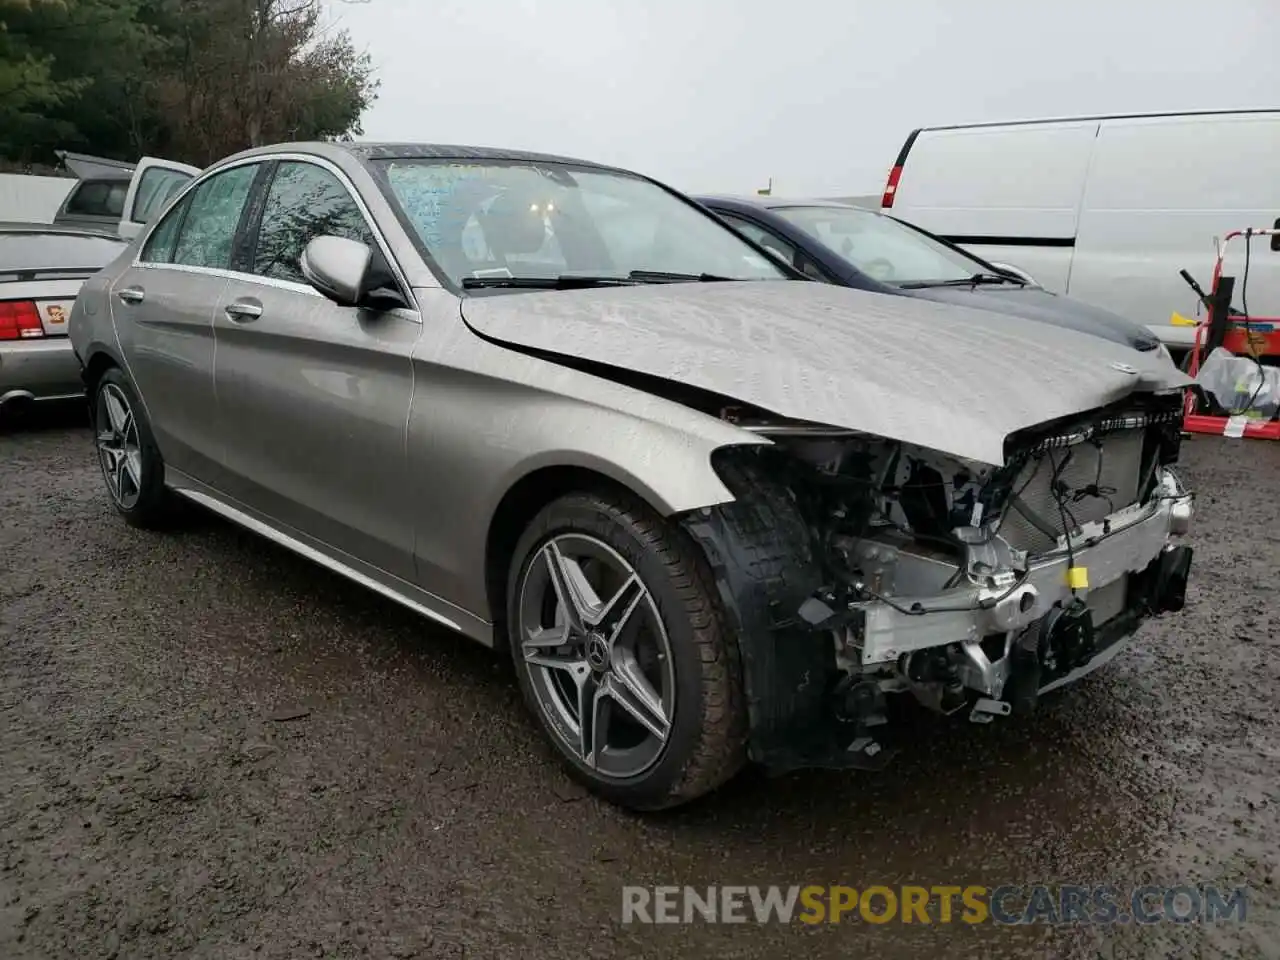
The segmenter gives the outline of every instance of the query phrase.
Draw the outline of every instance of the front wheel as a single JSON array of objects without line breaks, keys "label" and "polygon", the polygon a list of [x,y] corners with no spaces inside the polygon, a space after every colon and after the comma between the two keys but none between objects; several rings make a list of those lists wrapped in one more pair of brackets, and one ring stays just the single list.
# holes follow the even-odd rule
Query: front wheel
[{"label": "front wheel", "polygon": [[507,601],[512,650],[523,695],[573,774],[595,792],[625,807],[653,810],[685,803],[727,781],[745,761],[746,721],[737,648],[728,630],[707,565],[688,535],[629,496],[580,493],[564,497],[545,508],[525,531],[514,554]]}]

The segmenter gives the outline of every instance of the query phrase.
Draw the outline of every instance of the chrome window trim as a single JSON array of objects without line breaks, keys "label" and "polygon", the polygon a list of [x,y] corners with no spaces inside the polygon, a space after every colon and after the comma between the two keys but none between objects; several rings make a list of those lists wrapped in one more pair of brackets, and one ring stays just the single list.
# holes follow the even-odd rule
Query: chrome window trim
[{"label": "chrome window trim", "polygon": [[[219,279],[247,282],[310,296],[325,300],[324,295],[309,285],[260,275],[222,269],[176,264],[141,262],[134,265],[134,269],[149,270],[159,269]],[[389,315],[421,323],[421,318],[417,309],[397,307],[383,312]]]},{"label": "chrome window trim", "polygon": [[[211,178],[232,169],[251,164],[260,164],[271,161],[293,161],[313,164],[333,175],[355,203],[383,255],[404,291],[413,301],[412,287],[371,211],[346,173],[330,160],[316,155],[293,152],[260,154],[243,158],[206,172],[192,179],[183,190],[173,197],[163,216],[159,217],[142,233],[131,267],[136,268],[170,270],[227,279],[246,280],[264,285],[323,298],[323,294],[308,285],[241,271],[142,260],[141,255],[152,235],[168,214],[192,191]],[[420,312],[412,307],[396,308],[387,313],[421,322]]]}]

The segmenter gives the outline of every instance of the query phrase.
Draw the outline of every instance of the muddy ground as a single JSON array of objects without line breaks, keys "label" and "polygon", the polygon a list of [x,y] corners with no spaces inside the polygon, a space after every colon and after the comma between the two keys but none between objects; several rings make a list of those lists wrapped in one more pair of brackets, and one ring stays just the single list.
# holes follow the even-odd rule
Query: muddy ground
[{"label": "muddy ground", "polygon": [[[61,411],[0,440],[0,958],[45,958],[558,957],[1280,956],[1280,720],[1280,446],[1198,438],[1186,444],[1186,470],[1200,493],[1195,580],[1187,613],[1145,626],[1128,652],[1026,721],[923,726],[919,750],[878,775],[807,773],[770,781],[749,773],[703,803],[659,818],[628,815],[585,796],[565,779],[522,708],[512,676],[491,655],[332,575],[212,517],[196,518],[175,533],[155,535],[130,530],[109,510],[78,410]],[[835,926],[622,926],[621,884],[1031,884],[1243,884],[1249,893],[1246,921],[1184,926],[1020,927],[848,922]]]}]

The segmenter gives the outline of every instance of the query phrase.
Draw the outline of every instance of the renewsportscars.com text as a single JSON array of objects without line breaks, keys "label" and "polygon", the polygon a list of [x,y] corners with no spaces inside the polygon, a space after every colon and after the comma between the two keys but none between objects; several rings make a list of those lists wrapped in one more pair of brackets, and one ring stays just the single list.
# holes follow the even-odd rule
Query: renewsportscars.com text
[{"label": "renewsportscars.com text", "polygon": [[1241,922],[1246,919],[1248,898],[1245,888],[1220,889],[1212,886],[1146,886],[1125,890],[1114,886],[1050,885],[988,887],[979,885],[895,886],[794,885],[790,886],[623,887],[621,920],[625,924],[734,923],[835,924],[844,922],[930,924],[1124,924]]}]

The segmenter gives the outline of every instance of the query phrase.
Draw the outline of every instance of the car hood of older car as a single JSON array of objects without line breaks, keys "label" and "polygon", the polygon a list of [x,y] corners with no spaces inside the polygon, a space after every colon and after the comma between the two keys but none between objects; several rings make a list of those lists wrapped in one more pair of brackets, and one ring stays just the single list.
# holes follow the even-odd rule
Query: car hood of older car
[{"label": "car hood of older car", "polygon": [[991,464],[1004,464],[1004,440],[1015,431],[1119,401],[1131,394],[1183,387],[1193,382],[1158,352],[1140,352],[1112,341],[995,312],[799,281],[689,283],[494,294],[464,298],[462,310],[466,323],[480,335],[506,345],[632,371],[712,391],[788,418],[856,430]]}]

